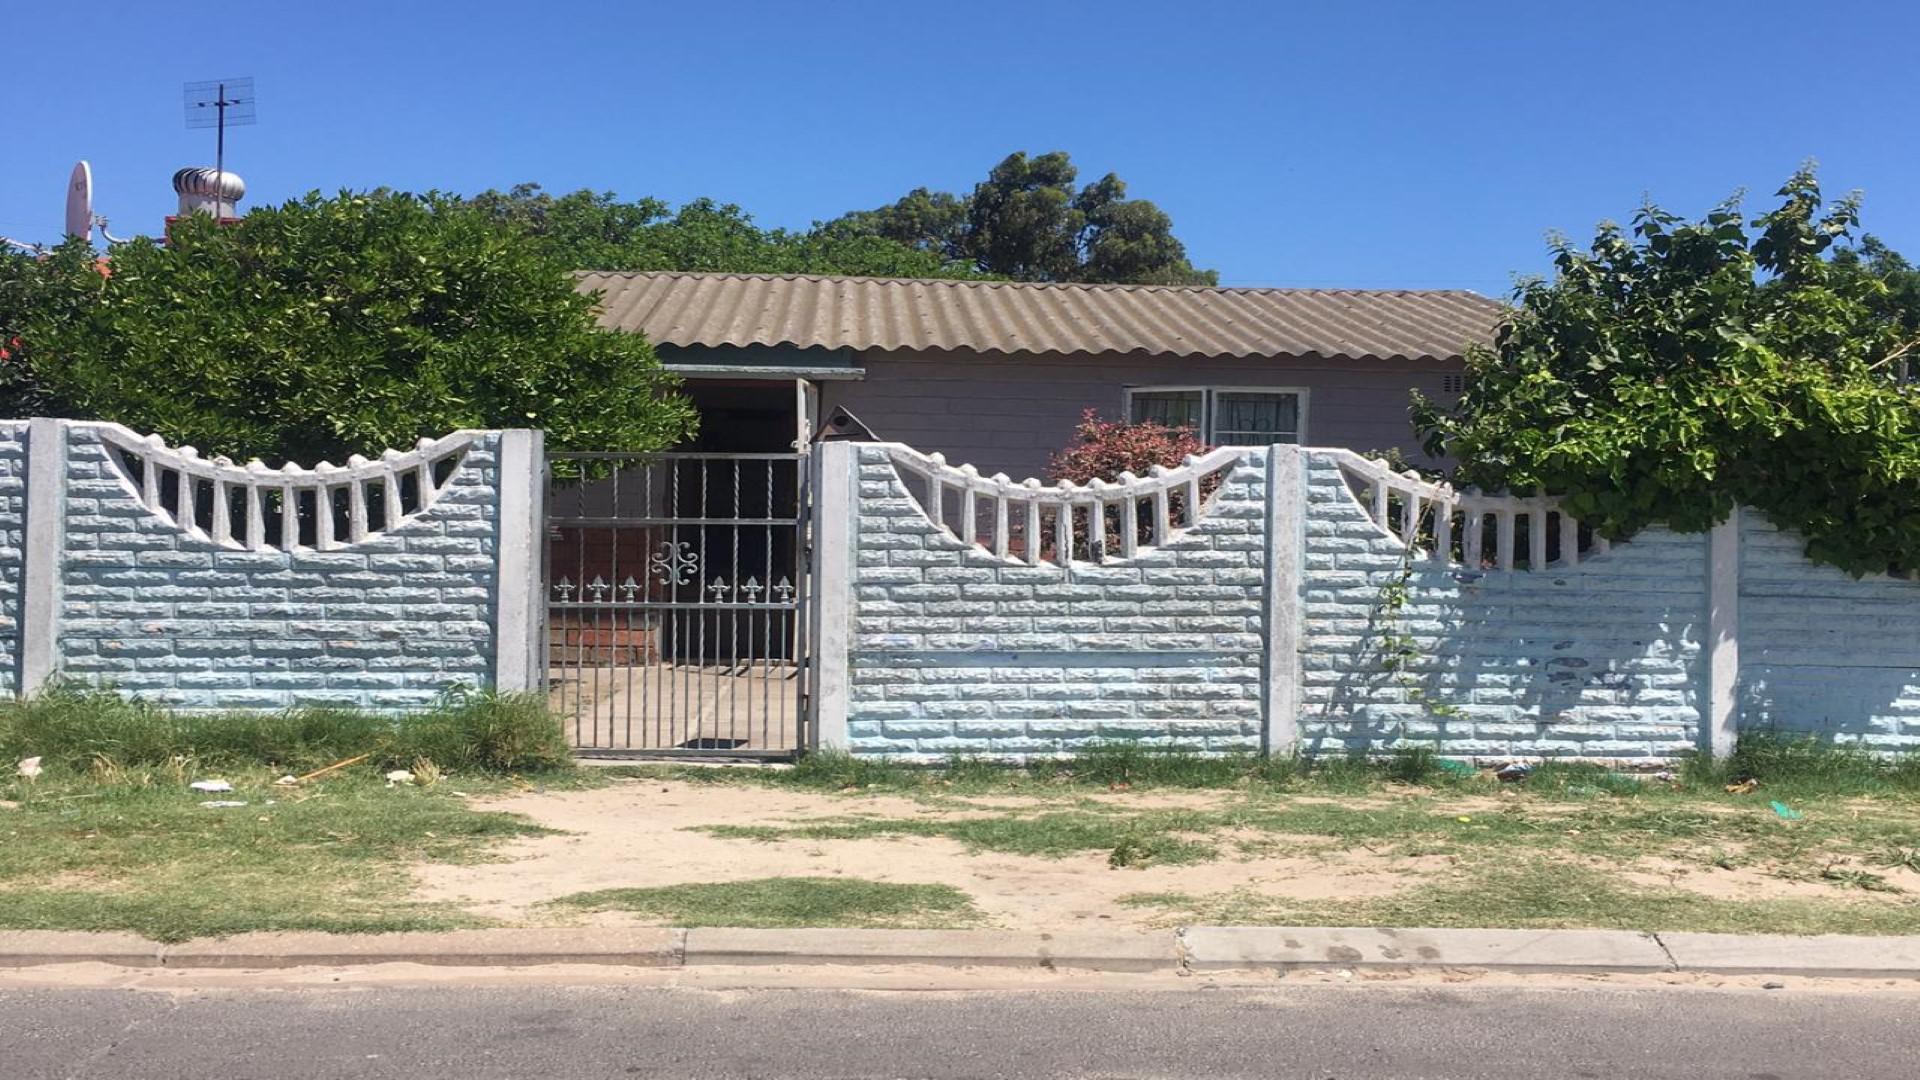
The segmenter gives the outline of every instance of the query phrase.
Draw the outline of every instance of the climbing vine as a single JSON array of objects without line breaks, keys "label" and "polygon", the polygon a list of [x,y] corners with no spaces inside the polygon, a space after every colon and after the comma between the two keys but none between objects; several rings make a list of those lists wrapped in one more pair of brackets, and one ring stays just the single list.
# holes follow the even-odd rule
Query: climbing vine
[{"label": "climbing vine", "polygon": [[1809,557],[1859,574],[1920,568],[1920,390],[1899,376],[1920,345],[1888,310],[1885,280],[1832,253],[1858,226],[1857,196],[1825,206],[1813,170],[1807,166],[1781,187],[1779,208],[1748,220],[1732,199],[1692,222],[1650,205],[1636,215],[1630,232],[1605,224],[1585,251],[1557,240],[1554,278],[1524,283],[1492,345],[1469,355],[1467,391],[1451,408],[1416,399],[1415,420],[1431,453],[1456,459],[1458,482],[1484,489],[1555,495],[1569,514],[1615,540],[1661,523],[1683,531],[1704,531],[1740,504],[1805,537]]},{"label": "climbing vine", "polygon": [[1383,670],[1403,692],[1409,704],[1420,705],[1431,717],[1454,718],[1462,715],[1456,705],[1435,699],[1411,666],[1424,654],[1418,639],[1405,628],[1404,613],[1411,596],[1411,584],[1422,538],[1431,538],[1433,506],[1422,507],[1414,541],[1406,544],[1394,569],[1381,585],[1379,599],[1374,608],[1374,638]]}]

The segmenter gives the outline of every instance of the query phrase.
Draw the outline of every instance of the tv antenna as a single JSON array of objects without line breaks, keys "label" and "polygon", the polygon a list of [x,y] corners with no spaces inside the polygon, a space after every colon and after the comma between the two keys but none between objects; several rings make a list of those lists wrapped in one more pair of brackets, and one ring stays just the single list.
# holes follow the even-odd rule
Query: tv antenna
[{"label": "tv antenna", "polygon": [[224,140],[226,127],[251,125],[257,122],[254,79],[250,76],[185,83],[183,91],[186,125],[190,129],[216,128],[216,173],[224,177]]}]

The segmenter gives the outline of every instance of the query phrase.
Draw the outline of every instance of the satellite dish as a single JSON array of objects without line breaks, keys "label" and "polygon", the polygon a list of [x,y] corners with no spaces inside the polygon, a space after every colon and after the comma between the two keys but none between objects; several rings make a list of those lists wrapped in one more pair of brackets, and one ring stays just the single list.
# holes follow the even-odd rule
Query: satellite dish
[{"label": "satellite dish", "polygon": [[66,196],[65,233],[70,238],[90,238],[93,226],[93,189],[90,164],[83,160],[76,163],[71,173]]}]

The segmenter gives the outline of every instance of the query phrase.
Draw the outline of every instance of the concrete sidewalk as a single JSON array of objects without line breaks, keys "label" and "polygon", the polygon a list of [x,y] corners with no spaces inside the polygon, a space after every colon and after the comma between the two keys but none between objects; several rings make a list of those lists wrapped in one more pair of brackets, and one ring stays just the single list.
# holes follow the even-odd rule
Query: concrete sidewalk
[{"label": "concrete sidewalk", "polygon": [[982,930],[937,931],[802,929],[510,929],[371,935],[267,933],[162,945],[130,934],[40,931],[0,932],[0,969],[92,962],[147,969],[256,969],[352,966],[397,963],[476,967],[594,964],[657,968],[759,965],[1010,967],[1115,972],[1348,969],[1471,969],[1516,973],[1696,973],[1920,979],[1920,937],[1797,937],[1579,930],[1191,927],[1175,930],[1050,933]]}]

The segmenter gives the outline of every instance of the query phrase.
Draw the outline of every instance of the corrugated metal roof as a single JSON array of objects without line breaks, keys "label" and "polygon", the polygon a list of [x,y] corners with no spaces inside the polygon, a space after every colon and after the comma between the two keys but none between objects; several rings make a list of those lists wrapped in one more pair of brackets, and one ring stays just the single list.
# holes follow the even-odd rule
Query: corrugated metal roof
[{"label": "corrugated metal roof", "polygon": [[1139,353],[1200,357],[1314,356],[1353,359],[1442,359],[1459,357],[1470,343],[1489,341],[1504,306],[1468,290],[1394,291],[1061,284],[718,273],[593,271],[578,274],[579,288],[604,292],[601,322],[606,327],[642,332],[654,342],[686,346],[756,345],[895,350],[967,350],[1002,353]]}]

